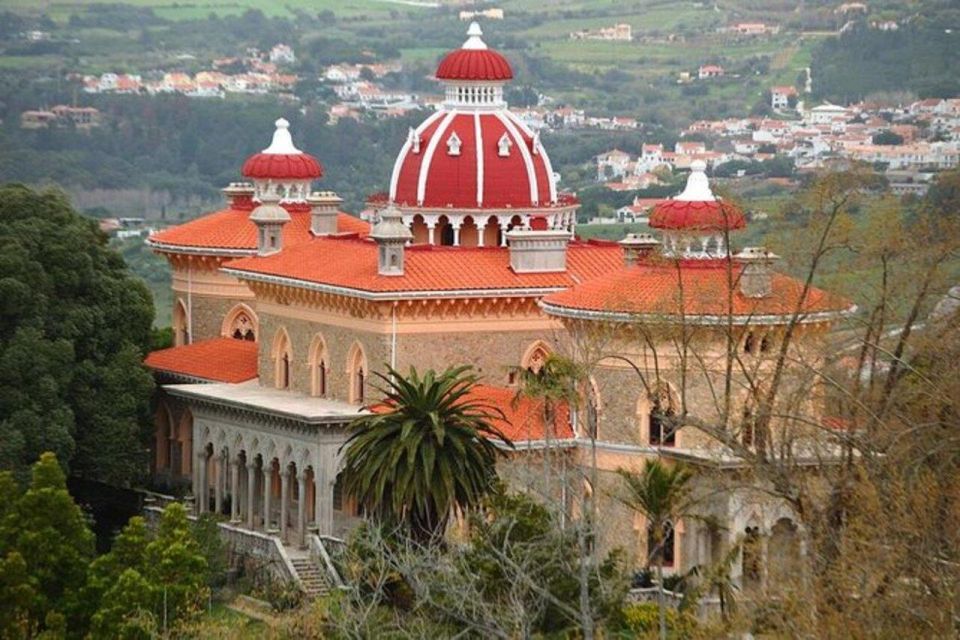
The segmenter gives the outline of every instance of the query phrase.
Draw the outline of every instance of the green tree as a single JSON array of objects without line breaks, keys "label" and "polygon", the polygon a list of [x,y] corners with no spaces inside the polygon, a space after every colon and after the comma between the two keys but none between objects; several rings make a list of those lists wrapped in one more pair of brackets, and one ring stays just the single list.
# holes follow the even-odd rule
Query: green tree
[{"label": "green tree", "polygon": [[0,562],[0,639],[11,640],[30,636],[33,626],[30,614],[35,605],[37,595],[30,581],[26,563],[21,555],[15,551],[10,551]]},{"label": "green tree", "polygon": [[150,295],[142,283],[128,273],[121,257],[107,246],[107,238],[87,219],[74,212],[62,195],[53,191],[41,193],[16,185],[0,188],[0,420],[0,465],[25,477],[27,466],[44,451],[51,451],[77,474],[117,484],[127,484],[140,477],[145,467],[145,443],[149,433],[149,404],[153,381],[140,362],[149,345],[153,311]]},{"label": "green tree", "polygon": [[901,145],[904,141],[903,137],[889,130],[883,130],[873,135],[872,139],[872,143],[876,145]]},{"label": "green tree", "polygon": [[660,639],[665,640],[667,636],[666,610],[663,577],[663,558],[664,544],[672,527],[683,517],[690,515],[692,472],[682,465],[665,466],[658,459],[647,462],[640,474],[618,468],[625,490],[619,499],[628,507],[646,517],[651,545],[648,551],[648,563],[655,563],[658,577],[658,604],[660,611]]},{"label": "green tree", "polygon": [[156,535],[146,548],[146,564],[143,575],[154,590],[155,597],[154,604],[158,619],[166,626],[178,620],[189,618],[199,610],[209,595],[207,561],[196,539],[184,505],[173,503],[165,508],[160,520]]},{"label": "green tree", "polygon": [[344,473],[345,489],[367,507],[368,511],[386,523],[404,526],[409,534],[423,541],[435,540],[444,532],[451,510],[456,507],[466,510],[476,505],[490,491],[497,476],[495,466],[499,451],[489,438],[496,438],[510,445],[509,439],[493,424],[503,413],[487,403],[471,398],[471,391],[479,379],[466,367],[450,368],[438,375],[430,369],[421,377],[413,366],[406,378],[388,366],[388,375],[377,374],[384,384],[377,389],[384,395],[383,404],[370,414],[356,419],[350,426],[351,435],[345,445]]},{"label": "green tree", "polygon": [[[65,476],[54,454],[46,452],[32,468],[32,482],[27,490],[6,513],[0,526],[0,551],[10,560],[10,553],[19,553],[36,594],[31,612],[32,623],[37,626],[52,613],[74,619],[80,614],[79,598],[81,589],[86,582],[87,568],[94,554],[94,537],[87,524],[83,514],[66,489]],[[10,481],[4,480],[0,484],[8,485]]]}]

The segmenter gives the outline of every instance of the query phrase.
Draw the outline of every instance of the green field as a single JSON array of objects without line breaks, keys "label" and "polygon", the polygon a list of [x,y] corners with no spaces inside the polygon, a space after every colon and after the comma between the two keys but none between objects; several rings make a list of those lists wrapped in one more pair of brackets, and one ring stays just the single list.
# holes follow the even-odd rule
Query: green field
[{"label": "green field", "polygon": [[[124,0],[124,4],[152,8],[161,17],[177,20],[189,20],[204,17],[212,13],[222,16],[240,14],[249,9],[258,9],[268,16],[285,17],[294,17],[301,11],[316,13],[326,10],[334,11],[336,15],[347,17],[382,17],[389,14],[391,10],[424,11],[424,8],[387,0],[223,0]],[[93,4],[115,4],[115,0],[85,0],[81,2],[66,2],[46,0],[1,0],[0,7],[36,13],[45,13],[55,20],[64,21],[72,14],[81,12]]]}]

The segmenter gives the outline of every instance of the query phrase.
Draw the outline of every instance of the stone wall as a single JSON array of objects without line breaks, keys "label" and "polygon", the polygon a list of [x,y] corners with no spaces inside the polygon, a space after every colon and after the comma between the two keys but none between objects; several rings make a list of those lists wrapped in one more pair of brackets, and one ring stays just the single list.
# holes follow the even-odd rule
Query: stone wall
[{"label": "stone wall", "polygon": [[[191,298],[192,314],[192,341],[196,342],[221,336],[221,330],[224,319],[234,307],[242,302],[252,306],[251,301],[238,299],[193,294]],[[180,294],[173,301],[175,311],[179,299],[187,309],[187,295]]]}]

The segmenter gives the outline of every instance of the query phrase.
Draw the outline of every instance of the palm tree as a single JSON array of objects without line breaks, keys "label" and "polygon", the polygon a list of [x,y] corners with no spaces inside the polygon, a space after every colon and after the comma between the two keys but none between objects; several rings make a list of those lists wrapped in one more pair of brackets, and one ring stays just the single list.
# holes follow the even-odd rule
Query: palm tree
[{"label": "palm tree", "polygon": [[621,502],[631,509],[645,516],[649,529],[648,566],[652,560],[656,564],[658,583],[658,603],[661,640],[666,640],[666,625],[665,596],[663,582],[663,565],[664,547],[669,529],[682,518],[689,515],[692,506],[690,481],[693,477],[692,472],[682,465],[665,466],[657,459],[646,463],[642,472],[636,473],[620,468],[617,472],[624,481],[625,491],[620,497]]},{"label": "palm tree", "polygon": [[388,366],[388,374],[375,373],[384,385],[375,387],[385,396],[382,403],[372,408],[372,412],[353,421],[349,428],[352,433],[345,444],[344,489],[362,503],[371,515],[388,524],[404,526],[413,537],[424,542],[436,542],[442,535],[453,507],[466,510],[476,505],[492,488],[497,477],[495,466],[497,458],[503,452],[490,439],[497,439],[512,447],[512,443],[494,424],[505,415],[496,407],[470,396],[478,380],[469,367],[450,368],[438,375],[431,369],[422,376],[412,366],[406,378]]}]

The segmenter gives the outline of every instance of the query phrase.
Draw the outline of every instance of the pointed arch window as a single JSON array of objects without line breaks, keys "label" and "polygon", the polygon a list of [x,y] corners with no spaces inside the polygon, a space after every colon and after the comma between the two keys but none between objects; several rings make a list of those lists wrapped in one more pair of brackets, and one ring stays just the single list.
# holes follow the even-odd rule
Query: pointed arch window
[{"label": "pointed arch window", "polygon": [[349,383],[349,400],[354,403],[361,404],[365,401],[365,387],[367,374],[369,370],[366,355],[362,345],[358,342],[352,346],[348,357],[347,366],[347,372]]},{"label": "pointed arch window", "polygon": [[655,535],[655,531],[653,526],[648,526],[647,531],[647,540],[648,556],[651,563],[655,563],[662,562],[663,565],[669,567],[673,566],[675,562],[675,548],[676,544],[675,529],[672,522],[667,521],[662,524],[662,530],[660,536]]},{"label": "pointed arch window", "polygon": [[292,381],[291,374],[291,364],[293,360],[291,344],[288,334],[284,328],[280,328],[277,332],[274,339],[272,354],[274,361],[274,375],[275,387],[279,389],[288,389],[291,385]]},{"label": "pointed arch window", "polygon": [[676,432],[678,428],[676,421],[676,411],[671,391],[666,385],[662,385],[652,396],[649,417],[649,444],[656,446],[676,446]]},{"label": "pointed arch window", "polygon": [[501,157],[508,157],[510,154],[510,150],[513,145],[512,141],[507,133],[504,133],[500,138],[498,142],[498,155]]},{"label": "pointed arch window", "polygon": [[329,359],[329,355],[325,340],[322,335],[317,334],[311,343],[307,364],[310,370],[311,378],[311,395],[321,397],[326,397],[328,389]]},{"label": "pointed arch window", "polygon": [[448,137],[447,142],[448,154],[452,156],[459,156],[461,153],[462,142],[458,135],[454,132]]}]

